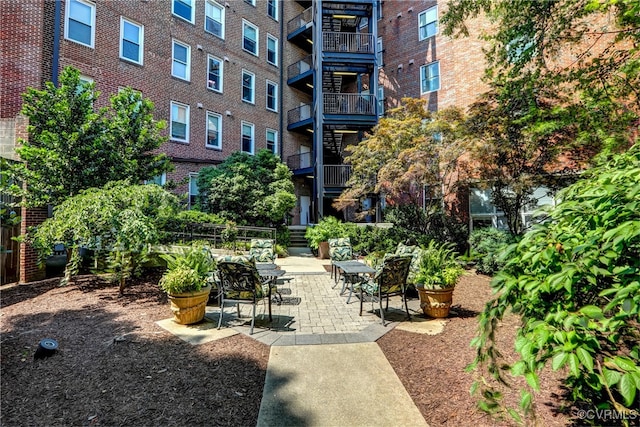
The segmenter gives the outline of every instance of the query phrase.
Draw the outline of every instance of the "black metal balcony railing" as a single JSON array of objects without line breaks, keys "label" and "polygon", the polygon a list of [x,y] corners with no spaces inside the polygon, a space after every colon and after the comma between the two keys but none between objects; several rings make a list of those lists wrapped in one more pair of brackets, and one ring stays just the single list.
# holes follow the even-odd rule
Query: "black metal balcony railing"
[{"label": "black metal balcony railing", "polygon": [[293,64],[289,65],[287,70],[288,74],[288,79],[290,79],[312,69],[312,55],[308,55],[308,56],[297,62]]},{"label": "black metal balcony railing", "polygon": [[327,114],[350,114],[371,115],[375,115],[376,97],[371,94],[358,94],[336,93],[323,93],[324,113]]},{"label": "black metal balcony railing", "polygon": [[293,109],[288,111],[288,125],[305,120],[306,120],[311,118],[312,106],[308,104],[306,104]]},{"label": "black metal balcony railing", "polygon": [[351,177],[351,165],[324,165],[324,187],[346,187],[347,180]]},{"label": "black metal balcony railing", "polygon": [[291,170],[295,170],[308,168],[312,166],[312,152],[304,152],[306,153],[301,153],[287,157],[287,165]]},{"label": "black metal balcony railing", "polygon": [[322,46],[323,51],[332,52],[361,53],[374,53],[374,45],[373,34],[369,33],[357,33],[335,32],[323,32]]},{"label": "black metal balcony railing", "polygon": [[312,22],[312,8],[310,7],[305,9],[302,13],[291,19],[287,24],[287,30],[289,34],[299,29],[304,27]]}]

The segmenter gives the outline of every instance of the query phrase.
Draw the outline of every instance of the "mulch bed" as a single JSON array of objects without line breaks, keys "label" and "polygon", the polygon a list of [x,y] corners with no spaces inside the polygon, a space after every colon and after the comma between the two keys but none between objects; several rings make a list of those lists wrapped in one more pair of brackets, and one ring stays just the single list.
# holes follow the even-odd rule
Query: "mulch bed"
[{"label": "mulch bed", "polygon": [[[0,425],[95,426],[133,425],[140,426],[185,425],[211,425],[252,426],[256,424],[269,354],[269,347],[241,334],[195,347],[178,339],[156,325],[156,321],[170,316],[167,298],[158,288],[158,273],[150,272],[127,287],[125,296],[118,296],[117,286],[98,276],[80,276],[70,286],[58,287],[59,279],[52,279],[32,284],[6,286],[0,289],[1,307],[1,389],[2,407]],[[449,425],[510,425],[510,421],[496,421],[478,410],[474,398],[468,394],[474,376],[464,372],[464,367],[473,360],[474,350],[468,345],[476,330],[477,315],[490,297],[487,277],[471,274],[464,277],[454,294],[455,312],[448,320],[443,334],[432,336],[393,330],[380,339],[378,343],[430,426]],[[543,380],[543,391],[538,400],[538,424],[546,426],[570,425],[571,416],[561,413],[564,391],[558,374],[548,373]],[[52,357],[33,359],[38,344],[43,337],[58,340],[59,348]],[[514,318],[505,322],[506,335],[502,337],[507,349],[518,325]]]}]

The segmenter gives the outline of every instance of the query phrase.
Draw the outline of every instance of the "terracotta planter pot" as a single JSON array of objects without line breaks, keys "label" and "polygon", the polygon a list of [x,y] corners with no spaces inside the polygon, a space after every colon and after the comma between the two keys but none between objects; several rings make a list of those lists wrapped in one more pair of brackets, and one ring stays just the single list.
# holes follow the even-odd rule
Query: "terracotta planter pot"
[{"label": "terracotta planter pot", "polygon": [[418,285],[416,287],[418,291],[420,300],[420,306],[426,316],[434,318],[444,318],[448,317],[452,301],[453,288],[441,290],[437,290],[425,289]]},{"label": "terracotta planter pot", "polygon": [[324,241],[319,243],[318,252],[318,257],[321,259],[328,259],[330,258],[329,249],[329,245],[328,241]]},{"label": "terracotta planter pot", "polygon": [[211,285],[199,291],[177,294],[167,294],[171,304],[171,309],[174,315],[174,322],[181,324],[191,324],[199,322],[204,318],[206,306],[211,289]]}]

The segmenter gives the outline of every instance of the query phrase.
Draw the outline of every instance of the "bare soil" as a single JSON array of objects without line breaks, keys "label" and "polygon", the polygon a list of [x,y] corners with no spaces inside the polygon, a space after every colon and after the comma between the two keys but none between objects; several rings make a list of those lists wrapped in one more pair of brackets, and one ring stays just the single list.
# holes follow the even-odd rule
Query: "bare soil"
[{"label": "bare soil", "polygon": [[[242,334],[196,346],[183,342],[154,323],[169,316],[168,301],[157,285],[159,274],[152,271],[128,287],[124,296],[118,296],[117,286],[98,276],[81,276],[68,286],[58,287],[59,278],[31,284],[4,286],[1,290],[1,403],[0,426],[124,426],[207,425],[254,426],[257,421],[270,348]],[[454,294],[455,307],[442,334],[431,336],[393,330],[377,341],[415,403],[431,426],[477,426],[510,425],[512,421],[492,419],[477,408],[475,399],[468,393],[474,377],[463,369],[474,359],[474,350],[468,345],[476,331],[478,314],[490,297],[488,277],[472,274],[464,277]],[[538,425],[561,426],[572,424],[571,411],[564,409],[561,375],[549,373],[543,377],[543,391],[537,401]],[[54,338],[60,346],[53,356],[35,359],[34,355],[42,338]],[[516,318],[504,322],[505,336],[500,338],[509,349],[517,327]],[[515,391],[511,403],[516,404],[518,395]]]}]

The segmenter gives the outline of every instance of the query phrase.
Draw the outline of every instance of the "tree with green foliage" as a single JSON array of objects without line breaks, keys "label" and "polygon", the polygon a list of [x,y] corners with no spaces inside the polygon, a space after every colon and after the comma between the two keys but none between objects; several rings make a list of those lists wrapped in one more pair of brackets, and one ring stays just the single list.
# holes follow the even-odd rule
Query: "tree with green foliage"
[{"label": "tree with green foliage", "polygon": [[[564,369],[567,375],[566,383],[576,405],[587,405],[589,410],[610,409],[621,417],[637,417],[640,406],[640,248],[640,143],[636,138],[636,144],[627,151],[585,172],[583,178],[560,193],[560,203],[547,211],[550,220],[535,226],[519,243],[511,245],[503,255],[506,265],[491,284],[498,297],[488,303],[481,315],[479,335],[472,342],[477,348],[477,356],[471,368],[491,374],[497,383],[484,378],[475,385],[484,384],[480,389],[484,398],[480,406],[489,412],[504,409],[500,401],[499,383],[506,384],[506,373],[524,377],[532,391],[539,391],[539,372],[548,364],[555,370]],[[514,344],[519,360],[507,362],[501,358],[496,338],[502,319],[511,311],[523,319]],[[521,396],[521,413],[512,407],[507,410],[518,421],[532,409],[532,392],[523,389]]]},{"label": "tree with green foliage", "polygon": [[[347,183],[348,187],[333,204],[339,210],[358,206],[363,198],[372,193],[384,198],[392,205],[409,205],[418,206],[422,204],[424,186],[430,186],[439,194],[445,179],[453,168],[460,153],[449,142],[457,140],[451,136],[458,134],[463,115],[459,110],[449,109],[436,113],[426,110],[426,101],[422,99],[403,98],[401,106],[390,110],[360,143],[349,148],[350,153],[345,160],[352,165],[352,173]],[[439,209],[439,203],[432,208]]]},{"label": "tree with green foliage", "polygon": [[81,260],[80,249],[85,248],[106,254],[110,266],[120,284],[120,293],[124,288],[126,279],[135,273],[148,252],[149,246],[158,243],[166,224],[170,223],[177,214],[180,204],[178,197],[156,185],[132,185],[127,181],[110,182],[105,187],[81,190],[79,194],[68,198],[54,208],[53,217],[46,220],[34,229],[28,232],[27,239],[39,253],[42,260],[51,255],[54,245],[61,243],[70,251],[70,257],[66,267],[63,283],[68,282],[79,270]]},{"label": "tree with green foliage", "polygon": [[492,187],[494,204],[504,212],[511,232],[520,235],[524,230],[520,215],[522,208],[532,201],[533,189],[542,185],[553,188],[558,185],[557,175],[570,160],[573,171],[587,166],[595,154],[603,152],[605,156],[629,146],[630,135],[640,116],[640,10],[638,2],[630,0],[557,0],[541,1],[519,0],[452,0],[441,20],[446,36],[468,36],[467,22],[483,14],[493,23],[481,36],[487,43],[486,55],[487,65],[485,77],[489,89],[470,109],[467,144],[475,167],[475,175]]},{"label": "tree with green foliage", "polygon": [[242,152],[235,152],[222,163],[215,167],[208,167],[201,169],[198,175],[197,183],[200,193],[199,206],[202,211],[217,214],[240,225],[265,226],[276,226],[282,224],[286,215],[295,207],[296,201],[291,171],[270,150],[262,149],[255,156]]},{"label": "tree with green foliage", "polygon": [[8,163],[2,172],[7,177],[1,182],[12,182],[2,191],[18,196],[24,196],[27,206],[42,206],[48,204],[56,204],[84,189],[103,186],[110,181],[129,179],[136,182],[151,178],[171,169],[171,163],[166,155],[154,152],[167,138],[160,135],[165,122],[153,120],[153,103],[128,87],[110,98],[110,106],[95,111],[94,104],[100,94],[94,90],[94,83],[81,82],[79,71],[68,66],[61,74],[58,88],[48,81],[43,90],[28,88],[25,94],[22,113],[29,118],[28,140],[21,140],[20,145],[16,150],[23,162]]}]

